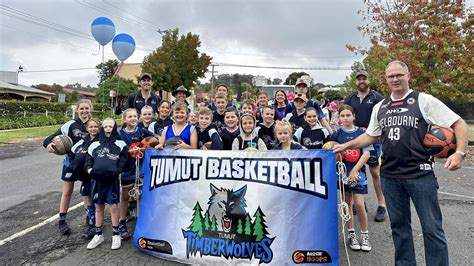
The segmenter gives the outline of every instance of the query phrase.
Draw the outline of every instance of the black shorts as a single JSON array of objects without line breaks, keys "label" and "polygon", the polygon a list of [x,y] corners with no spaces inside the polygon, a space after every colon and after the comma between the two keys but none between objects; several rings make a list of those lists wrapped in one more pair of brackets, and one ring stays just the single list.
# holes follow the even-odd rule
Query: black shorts
[{"label": "black shorts", "polygon": [[120,188],[119,181],[117,178],[114,182],[110,183],[102,183],[95,181],[97,180],[92,180],[92,198],[93,202],[100,205],[107,204],[116,204],[120,203]]},{"label": "black shorts", "polygon": [[370,152],[370,156],[367,162],[367,163],[370,167],[379,166],[379,158],[381,157],[382,153],[382,147],[380,143],[375,143],[377,144],[373,144],[374,150],[371,150]]},{"label": "black shorts", "polygon": [[61,178],[63,181],[70,182],[74,182],[78,180],[78,176],[74,174],[73,174],[71,162],[67,156],[64,156],[63,165],[61,176]]}]

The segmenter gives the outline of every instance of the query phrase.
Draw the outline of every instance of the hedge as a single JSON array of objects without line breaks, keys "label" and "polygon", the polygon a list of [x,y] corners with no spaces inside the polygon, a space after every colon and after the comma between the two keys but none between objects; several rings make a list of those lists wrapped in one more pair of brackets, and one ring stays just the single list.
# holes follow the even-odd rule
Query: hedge
[{"label": "hedge", "polygon": [[[65,114],[65,113],[70,110],[71,103],[64,103],[38,102],[16,101],[0,101],[0,116],[15,115],[23,115],[24,112],[31,113],[37,113],[35,114],[46,113],[46,111],[52,113],[61,113]],[[101,110],[102,106],[101,104],[94,104],[94,110]]]},{"label": "hedge", "polygon": [[42,115],[36,115],[32,116],[13,118],[0,118],[0,130],[10,129],[14,129],[32,127],[36,127],[63,124],[72,118],[64,115],[50,115],[46,116]]}]

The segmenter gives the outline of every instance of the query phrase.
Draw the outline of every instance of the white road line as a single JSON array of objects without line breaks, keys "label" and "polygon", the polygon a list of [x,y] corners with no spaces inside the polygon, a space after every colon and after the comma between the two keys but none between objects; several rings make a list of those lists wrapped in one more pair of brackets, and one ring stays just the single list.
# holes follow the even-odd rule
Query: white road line
[{"label": "white road line", "polygon": [[[45,225],[54,221],[59,218],[59,213],[54,215],[46,220],[38,224],[21,231],[7,238],[0,241],[0,246],[4,245],[5,244],[34,230]],[[85,203],[81,202],[69,208],[68,212],[69,212],[80,207],[84,205],[84,204]]]},{"label": "white road line", "polygon": [[474,170],[474,167],[470,167],[464,166],[460,169],[467,169]]},{"label": "white road line", "polygon": [[438,191],[438,193],[447,195],[459,197],[471,199],[474,199],[474,197],[470,196],[463,195],[451,193],[446,192]]}]

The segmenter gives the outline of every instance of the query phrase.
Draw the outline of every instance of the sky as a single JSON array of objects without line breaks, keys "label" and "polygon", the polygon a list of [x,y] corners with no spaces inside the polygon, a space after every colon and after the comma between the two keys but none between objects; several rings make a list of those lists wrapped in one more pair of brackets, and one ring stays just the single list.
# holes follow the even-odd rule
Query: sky
[{"label": "sky", "polygon": [[[20,64],[24,70],[19,76],[19,83],[25,85],[57,83],[63,85],[79,82],[84,86],[88,85],[95,86],[98,82],[97,71],[93,68],[103,60],[98,44],[93,38],[90,30],[91,22],[100,15],[110,18],[115,24],[116,33],[128,33],[135,39],[137,48],[132,56],[125,63],[141,63],[144,57],[160,46],[162,40],[158,30],[179,28],[180,35],[189,32],[199,35],[202,45],[199,50],[213,57],[212,62],[221,66],[215,66],[216,74],[235,73],[258,75],[284,80],[289,74],[302,68],[348,68],[355,62],[364,59],[347,50],[346,45],[369,47],[369,39],[356,29],[363,24],[362,16],[356,13],[365,6],[360,0],[318,0],[276,1],[264,0],[234,1],[211,0],[195,1],[171,0],[150,1],[78,0],[0,0],[0,71],[16,71]],[[310,74],[316,82],[327,84],[341,84],[351,70],[302,70]],[[280,67],[289,67],[297,69],[272,69],[222,66],[222,64]],[[105,60],[116,59],[110,43],[105,48]],[[63,69],[82,69],[65,71],[49,71]],[[210,71],[203,80],[210,78]]]}]

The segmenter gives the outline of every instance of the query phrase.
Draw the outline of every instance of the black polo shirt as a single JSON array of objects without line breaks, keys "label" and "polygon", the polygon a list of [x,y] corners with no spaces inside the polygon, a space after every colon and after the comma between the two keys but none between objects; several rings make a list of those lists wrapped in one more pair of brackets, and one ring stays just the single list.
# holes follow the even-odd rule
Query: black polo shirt
[{"label": "black polo shirt", "polygon": [[153,92],[151,92],[151,97],[145,100],[140,90],[140,92],[130,94],[128,97],[125,107],[125,109],[131,108],[135,108],[137,111],[139,115],[141,110],[145,105],[148,105],[152,107],[154,111],[154,112],[158,112],[158,105],[161,100],[160,97]]},{"label": "black polo shirt", "polygon": [[384,100],[383,96],[374,90],[370,90],[367,96],[361,99],[358,95],[357,90],[345,98],[344,103],[350,106],[354,109],[355,115],[356,113],[355,125],[359,127],[367,128],[369,124],[372,111],[373,107],[380,101]]}]

